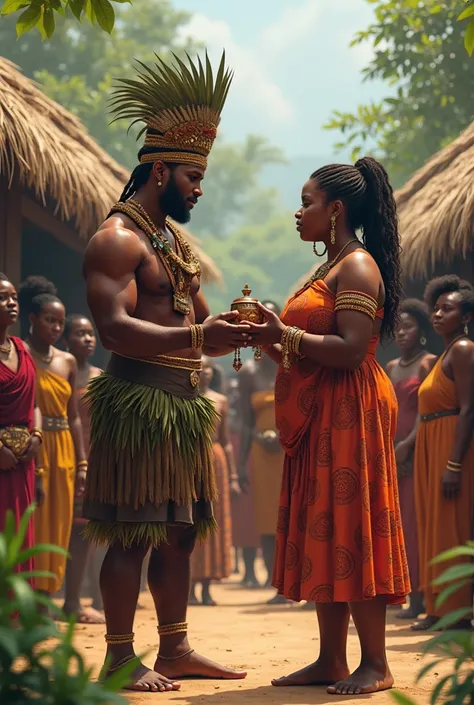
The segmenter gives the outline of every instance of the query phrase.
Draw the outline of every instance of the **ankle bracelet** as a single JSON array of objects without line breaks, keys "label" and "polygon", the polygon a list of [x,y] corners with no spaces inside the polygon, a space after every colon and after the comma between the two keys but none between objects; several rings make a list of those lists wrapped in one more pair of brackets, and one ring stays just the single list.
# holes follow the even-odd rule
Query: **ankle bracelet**
[{"label": "ankle bracelet", "polygon": [[158,658],[163,660],[170,661],[175,661],[183,658],[189,655],[194,652],[194,648],[190,648],[189,650],[177,656],[171,657],[165,656],[158,654]]},{"label": "ankle bracelet", "polygon": [[133,643],[134,639],[134,632],[129,634],[105,634],[105,640],[107,644],[124,644]]},{"label": "ankle bracelet", "polygon": [[188,622],[181,622],[183,623],[178,623],[163,625],[158,625],[158,634],[161,636],[167,636],[187,632],[188,628]]}]

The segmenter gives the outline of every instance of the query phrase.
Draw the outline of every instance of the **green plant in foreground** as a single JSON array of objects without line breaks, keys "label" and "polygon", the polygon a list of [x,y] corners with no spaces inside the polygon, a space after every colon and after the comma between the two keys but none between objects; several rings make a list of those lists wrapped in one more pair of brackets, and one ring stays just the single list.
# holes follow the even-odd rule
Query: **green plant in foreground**
[{"label": "green plant in foreground", "polygon": [[[452,663],[452,671],[441,677],[433,688],[430,698],[431,705],[441,702],[451,705],[474,705],[474,634],[472,630],[459,630],[449,629],[470,616],[472,611],[468,608],[459,608],[442,617],[433,627],[433,631],[444,630],[425,644],[423,651],[425,655],[435,652],[437,656],[419,671],[416,682],[418,682],[442,663],[448,661]],[[434,565],[458,558],[466,558],[470,561],[452,565],[433,581],[434,585],[445,586],[436,601],[437,608],[458,590],[466,585],[474,582],[474,541],[469,541],[463,546],[459,546],[442,553],[433,560]],[[394,691],[390,694],[399,705],[415,705],[415,701],[400,692]]]},{"label": "green plant in foreground", "polygon": [[71,619],[63,632],[44,612],[45,608],[50,611],[54,606],[51,600],[35,592],[28,581],[37,577],[52,577],[47,571],[18,572],[19,567],[25,564],[31,557],[46,552],[54,552],[63,555],[67,552],[57,546],[47,545],[37,545],[27,550],[22,549],[27,528],[35,509],[34,504],[25,513],[17,530],[12,511],[7,512],[4,531],[0,535],[0,705],[25,705],[30,702],[43,705],[94,705],[104,703],[125,705],[127,701],[115,692],[125,685],[136,663],[129,664],[102,683],[92,682],[92,670],[85,667],[84,660],[73,644],[75,624]]}]

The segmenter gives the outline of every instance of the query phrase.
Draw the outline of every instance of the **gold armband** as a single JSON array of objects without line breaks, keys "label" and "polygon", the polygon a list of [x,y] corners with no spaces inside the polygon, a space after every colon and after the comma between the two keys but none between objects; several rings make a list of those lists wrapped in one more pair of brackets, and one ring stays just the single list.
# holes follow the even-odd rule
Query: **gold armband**
[{"label": "gold armband", "polygon": [[335,307],[335,312],[350,310],[361,312],[366,314],[373,320],[375,320],[378,304],[377,300],[367,294],[355,291],[344,291],[336,294]]},{"label": "gold armband", "polygon": [[294,326],[285,328],[282,334],[281,342],[282,360],[283,367],[287,372],[291,367],[291,359],[290,357],[292,354],[299,355],[300,351],[301,340],[305,332],[305,331]]},{"label": "gold armband", "polygon": [[204,330],[202,324],[194,324],[190,326],[191,336],[191,349],[202,349],[204,342]]},{"label": "gold armband", "polygon": [[87,471],[88,467],[88,461],[86,460],[82,460],[77,463],[76,468],[79,470]]}]

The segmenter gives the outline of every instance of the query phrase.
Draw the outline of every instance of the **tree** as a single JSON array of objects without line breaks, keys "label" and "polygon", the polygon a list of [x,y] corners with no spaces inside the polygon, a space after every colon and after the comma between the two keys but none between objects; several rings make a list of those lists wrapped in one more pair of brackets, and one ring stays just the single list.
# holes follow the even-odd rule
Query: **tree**
[{"label": "tree", "polygon": [[57,16],[64,16],[68,10],[80,21],[86,17],[92,24],[96,24],[106,32],[111,33],[114,27],[115,19],[115,13],[112,2],[119,3],[130,2],[131,0],[5,0],[1,9],[1,14],[5,16],[21,12],[16,22],[16,33],[19,37],[37,27],[43,39],[50,39],[54,33],[55,29]]},{"label": "tree", "polygon": [[400,185],[433,154],[455,138],[472,120],[472,96],[474,92],[474,73],[472,64],[462,45],[462,35],[465,25],[457,20],[465,4],[463,0],[426,0],[422,4],[416,0],[366,0],[375,6],[375,21],[368,29],[357,34],[353,43],[371,42],[374,47],[373,58],[363,72],[366,80],[383,79],[392,86],[391,95],[381,102],[360,106],[355,113],[334,112],[326,128],[341,130],[344,139],[337,147],[352,147],[355,158],[365,145],[375,146],[373,150],[381,156],[389,169],[396,185]]}]

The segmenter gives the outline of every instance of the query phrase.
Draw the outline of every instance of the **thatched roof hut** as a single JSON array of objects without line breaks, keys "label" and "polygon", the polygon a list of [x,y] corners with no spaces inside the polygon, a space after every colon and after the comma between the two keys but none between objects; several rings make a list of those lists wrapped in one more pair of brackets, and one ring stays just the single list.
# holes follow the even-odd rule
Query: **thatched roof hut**
[{"label": "thatched roof hut", "polygon": [[[430,277],[440,263],[452,271],[457,258],[469,263],[474,247],[474,123],[472,123],[458,138],[434,156],[410,178],[406,185],[396,192],[403,248],[402,261],[405,274],[412,279]],[[467,273],[463,276],[469,276],[469,266]]]},{"label": "thatched roof hut", "polygon": [[[79,119],[43,94],[34,82],[23,76],[11,62],[0,57],[0,211],[10,209],[13,202],[21,207],[23,216],[72,246],[78,252],[83,250],[87,241],[117,199],[129,177],[128,172],[106,153],[88,134]],[[220,281],[221,275],[212,259],[203,253],[196,238],[186,231],[187,236],[202,264],[204,282]],[[17,222],[16,233],[12,233],[14,215],[3,213],[0,217],[0,231],[11,238],[21,239],[21,224]],[[0,266],[7,268],[6,254],[0,251]],[[57,222],[54,228],[45,226],[46,220],[52,224],[51,217]],[[19,247],[10,241],[9,249],[14,250]],[[36,218],[40,211],[47,211],[47,218],[44,212]]]}]

